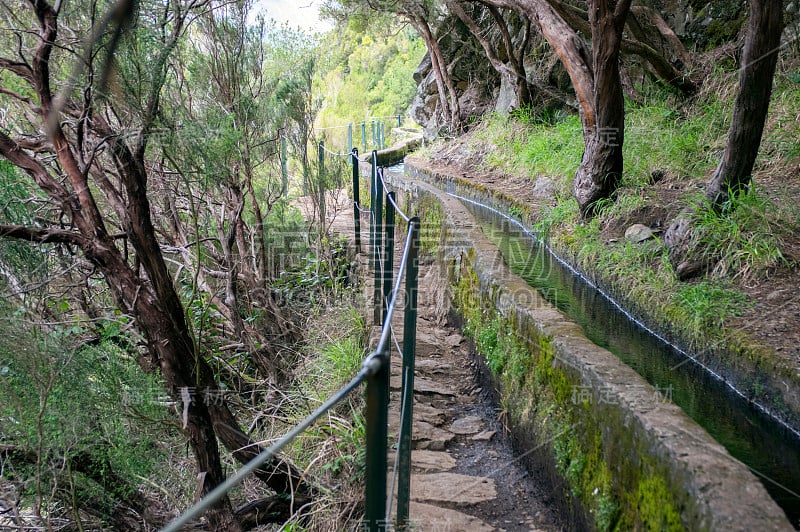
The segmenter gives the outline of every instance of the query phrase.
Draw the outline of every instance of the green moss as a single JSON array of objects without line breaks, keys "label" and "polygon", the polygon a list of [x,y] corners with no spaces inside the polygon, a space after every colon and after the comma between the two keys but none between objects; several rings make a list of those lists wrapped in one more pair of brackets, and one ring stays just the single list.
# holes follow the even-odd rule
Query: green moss
[{"label": "green moss", "polygon": [[724,43],[731,41],[737,36],[743,25],[745,20],[744,15],[732,20],[713,20],[708,26],[706,31],[707,45],[707,49],[712,49]]},{"label": "green moss", "polygon": [[[528,416],[533,416],[544,447],[550,449],[558,472],[567,482],[566,498],[576,498],[597,530],[618,529],[622,515],[635,516],[628,519],[649,529],[658,529],[658,523],[680,523],[680,518],[675,522],[674,498],[667,488],[663,477],[652,475],[639,483],[644,491],[654,486],[660,489],[632,497],[626,496],[623,485],[631,483],[630,479],[614,478],[607,462],[600,424],[592,404],[573,400],[578,383],[555,364],[555,352],[550,338],[534,330],[527,330],[523,338],[514,319],[501,316],[480,297],[470,297],[465,291],[477,287],[477,277],[472,269],[462,269],[462,275],[457,286],[462,312],[471,316],[471,331],[478,350],[487,360],[487,365],[499,382],[511,420],[517,427],[529,424]],[[647,514],[640,515],[639,507],[647,503]],[[623,475],[637,477],[639,471],[626,471]]]},{"label": "green moss", "polygon": [[468,325],[465,330],[474,340],[479,353],[484,356],[492,373],[500,382],[504,397],[510,398],[505,403],[513,418],[524,425],[526,413],[522,405],[532,404],[537,423],[543,434],[549,434],[551,438],[542,438],[553,454],[558,471],[567,480],[569,491],[568,496],[578,498],[599,529],[606,530],[611,528],[619,512],[618,496],[613,494],[611,473],[604,459],[599,428],[595,422],[586,422],[590,419],[588,405],[575,405],[570,401],[576,387],[563,371],[554,365],[554,351],[548,337],[536,333],[534,341],[525,341],[518,333],[511,319],[504,318],[491,307],[487,310],[477,293],[477,276],[473,269],[463,269],[454,290],[454,298]]},{"label": "green moss", "polygon": [[[620,454],[620,449],[608,450],[601,428],[600,412],[595,401],[576,401],[576,391],[581,384],[573,374],[559,365],[552,338],[513,312],[505,317],[496,310],[493,290],[482,289],[474,267],[476,256],[471,248],[461,259],[459,271],[454,275],[451,287],[452,301],[464,321],[463,332],[473,339],[477,350],[485,360],[500,390],[501,403],[513,428],[532,437],[566,483],[564,497],[578,501],[588,519],[596,530],[624,529],[627,522],[644,529],[658,529],[663,522],[667,528],[681,525],[676,502],[663,476],[645,456],[639,456],[635,469],[625,463],[610,466],[609,458]],[[431,241],[438,244],[446,227],[440,205],[422,199],[419,214],[437,220],[429,225]],[[628,451],[635,444],[626,441],[622,446]],[[601,424],[614,423],[604,417]],[[610,445],[619,446],[619,441],[611,441]]]},{"label": "green moss", "polygon": [[435,255],[439,248],[440,240],[443,230],[443,216],[440,204],[434,199],[426,195],[424,196],[415,198],[411,205],[413,216],[419,216],[422,222],[420,230],[420,247],[422,252],[428,254]]},{"label": "green moss", "polygon": [[626,530],[632,529],[639,530],[677,531],[685,530],[679,513],[674,505],[670,502],[669,489],[662,477],[654,475],[648,475],[641,479],[635,492],[629,495],[627,503],[628,510],[619,523],[617,529]]}]

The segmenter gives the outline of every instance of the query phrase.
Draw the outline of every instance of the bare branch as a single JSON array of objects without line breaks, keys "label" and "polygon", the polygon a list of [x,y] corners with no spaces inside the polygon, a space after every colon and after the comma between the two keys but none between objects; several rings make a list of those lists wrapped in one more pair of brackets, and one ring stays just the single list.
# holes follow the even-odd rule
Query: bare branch
[{"label": "bare branch", "polygon": [[0,224],[0,237],[16,239],[39,243],[60,243],[78,245],[78,246],[85,245],[86,241],[84,237],[78,232],[57,228],[35,228],[19,225],[10,225]]},{"label": "bare branch", "polygon": [[51,177],[48,172],[41,163],[22,150],[22,147],[0,130],[0,154],[11,162],[11,163],[24,170],[32,177],[39,187],[49,195],[62,203],[65,207],[71,204],[71,195],[63,185]]},{"label": "bare branch", "polygon": [[11,60],[7,58],[0,57],[0,69],[7,70],[13,73],[30,83],[33,83],[33,73],[29,65],[25,63]]}]

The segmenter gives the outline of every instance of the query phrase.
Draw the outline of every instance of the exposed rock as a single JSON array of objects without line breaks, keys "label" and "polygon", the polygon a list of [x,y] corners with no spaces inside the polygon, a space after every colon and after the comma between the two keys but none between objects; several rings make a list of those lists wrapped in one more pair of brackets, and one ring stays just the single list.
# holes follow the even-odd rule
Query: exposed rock
[{"label": "exposed rock", "polygon": [[496,96],[494,109],[497,113],[505,115],[514,109],[518,100],[517,89],[516,85],[508,81],[508,78],[502,76],[500,86]]},{"label": "exposed rock", "polygon": [[431,58],[429,53],[426,53],[420,63],[415,70],[413,74],[413,79],[419,86],[427,76],[432,69],[432,63]]},{"label": "exposed rock", "polygon": [[468,532],[492,532],[494,528],[478,518],[454,510],[412,501],[409,510],[412,530],[427,531]]},{"label": "exposed rock", "polygon": [[454,457],[447,452],[426,450],[412,450],[411,463],[413,468],[426,471],[448,471],[456,466],[456,461]]},{"label": "exposed rock", "polygon": [[481,83],[470,83],[468,87],[459,97],[459,103],[463,120],[467,121],[471,118],[482,116],[494,108],[492,95],[486,92],[485,84]]},{"label": "exposed rock", "polygon": [[456,347],[461,344],[464,340],[463,336],[459,334],[453,334],[445,338],[445,342],[448,346],[452,347]]},{"label": "exposed rock", "polygon": [[423,372],[431,374],[436,374],[446,372],[450,370],[451,366],[443,361],[432,359],[423,359],[417,361],[415,366],[417,370]]},{"label": "exposed rock", "polygon": [[625,232],[625,239],[631,242],[637,243],[648,239],[652,237],[654,233],[652,229],[642,224],[637,223],[627,228]]},{"label": "exposed rock", "polygon": [[494,499],[496,495],[496,489],[494,480],[489,478],[463,475],[454,473],[445,472],[443,473],[424,474],[412,476],[411,481],[411,496],[413,500],[424,502],[444,502],[457,505],[470,505]]},{"label": "exposed rock", "polygon": [[496,431],[492,430],[487,430],[474,435],[471,440],[478,441],[489,441],[496,435]]},{"label": "exposed rock", "polygon": [[466,416],[468,417],[461,418],[454,421],[448,430],[453,433],[462,435],[469,434],[474,434],[480,432],[483,427],[483,421],[480,417],[474,416]]},{"label": "exposed rock", "polygon": [[416,403],[413,408],[414,420],[421,420],[436,426],[440,426],[445,422],[446,416],[445,411],[428,404],[422,403]]},{"label": "exposed rock", "polygon": [[417,376],[414,381],[414,389],[416,393],[429,394],[436,394],[448,396],[452,396],[456,395],[456,391],[446,387],[441,384],[427,378]]},{"label": "exposed rock", "polygon": [[447,444],[454,439],[455,435],[452,433],[436,427],[423,421],[418,421],[414,424],[412,440],[417,442],[416,448],[438,451],[444,450]]}]

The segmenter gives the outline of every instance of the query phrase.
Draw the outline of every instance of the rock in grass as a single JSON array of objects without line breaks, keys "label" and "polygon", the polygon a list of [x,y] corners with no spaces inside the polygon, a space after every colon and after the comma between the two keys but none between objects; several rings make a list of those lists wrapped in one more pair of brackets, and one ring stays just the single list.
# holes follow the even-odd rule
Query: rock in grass
[{"label": "rock in grass", "polygon": [[650,238],[653,236],[654,232],[651,228],[642,224],[634,224],[626,229],[625,234],[625,239],[631,242],[636,243],[641,242]]}]

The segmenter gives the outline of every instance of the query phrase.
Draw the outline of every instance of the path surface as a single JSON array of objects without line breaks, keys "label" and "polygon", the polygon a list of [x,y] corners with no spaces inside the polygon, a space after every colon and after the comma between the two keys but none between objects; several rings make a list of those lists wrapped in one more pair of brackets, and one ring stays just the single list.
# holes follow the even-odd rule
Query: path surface
[{"label": "path surface", "polygon": [[[412,464],[410,517],[418,531],[493,531],[561,530],[565,528],[546,483],[532,476],[520,462],[520,454],[514,451],[498,417],[498,409],[491,399],[492,393],[481,386],[481,366],[475,359],[471,344],[458,329],[447,324],[446,317],[448,306],[439,271],[432,259],[422,257],[420,265],[419,309],[417,331]],[[344,193],[329,197],[328,209],[332,231],[354,238],[352,207]],[[390,440],[395,444],[399,428],[399,414],[401,361],[397,349],[393,349],[389,426]],[[402,312],[400,308],[392,320],[398,343],[402,346]],[[362,245],[366,251],[368,245],[369,225],[366,216],[362,221]],[[399,237],[394,259],[398,263],[404,241]],[[378,328],[375,327],[371,345],[377,345]],[[389,453],[390,478],[395,453]],[[371,285],[364,288],[367,294],[372,295]]]}]

